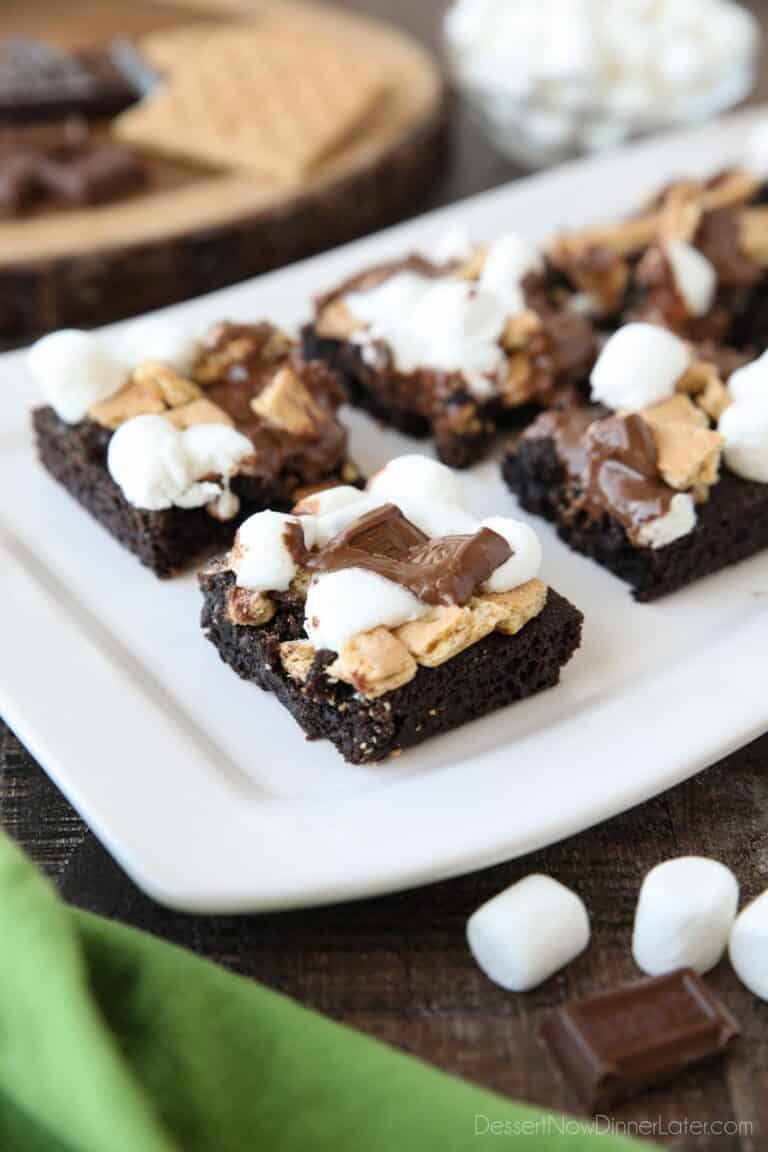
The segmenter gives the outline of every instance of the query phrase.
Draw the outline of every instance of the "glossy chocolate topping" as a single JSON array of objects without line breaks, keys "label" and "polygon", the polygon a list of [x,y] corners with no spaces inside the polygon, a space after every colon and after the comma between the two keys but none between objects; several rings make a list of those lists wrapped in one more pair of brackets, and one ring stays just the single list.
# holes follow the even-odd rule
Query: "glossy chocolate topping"
[{"label": "glossy chocolate topping", "polygon": [[[290,468],[304,484],[317,483],[341,466],[346,456],[346,430],[336,418],[335,411],[342,398],[336,379],[321,362],[304,360],[295,348],[270,324],[221,324],[204,350],[193,374],[205,390],[207,397],[230,415],[239,431],[250,438],[255,448],[254,473],[272,477]],[[290,367],[315,402],[317,418],[311,433],[298,435],[268,422],[255,412],[250,404],[284,367]]]},{"label": "glossy chocolate topping", "polygon": [[419,600],[432,605],[465,605],[479,588],[512,554],[509,544],[497,533],[485,527],[472,535],[461,535],[430,539],[410,522],[394,504],[387,504],[366,514],[338,534],[321,551],[309,552],[303,551],[303,537],[300,531],[286,533],[286,542],[298,561],[297,547],[302,549],[301,563],[313,573],[325,573],[350,568],[361,568],[378,574],[409,589]]},{"label": "glossy chocolate topping", "polygon": [[652,430],[639,414],[599,416],[599,409],[577,408],[549,412],[542,415],[525,435],[534,438],[552,438],[557,454],[567,473],[574,508],[597,520],[607,513],[620,523],[634,540],[643,525],[667,514],[675,491],[659,477],[656,445]]}]

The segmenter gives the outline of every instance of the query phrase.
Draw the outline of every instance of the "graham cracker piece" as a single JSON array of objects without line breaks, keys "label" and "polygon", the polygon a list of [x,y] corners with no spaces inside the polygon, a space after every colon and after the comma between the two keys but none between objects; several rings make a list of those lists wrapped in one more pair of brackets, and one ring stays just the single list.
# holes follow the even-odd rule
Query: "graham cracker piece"
[{"label": "graham cracker piece", "polygon": [[229,169],[246,169],[281,181],[298,179],[345,142],[372,110],[385,89],[386,69],[377,59],[353,53],[344,42],[318,32],[316,25],[293,16],[232,25],[200,39],[190,38],[187,48],[171,66],[165,84],[115,120],[114,131],[122,139],[134,145]]}]

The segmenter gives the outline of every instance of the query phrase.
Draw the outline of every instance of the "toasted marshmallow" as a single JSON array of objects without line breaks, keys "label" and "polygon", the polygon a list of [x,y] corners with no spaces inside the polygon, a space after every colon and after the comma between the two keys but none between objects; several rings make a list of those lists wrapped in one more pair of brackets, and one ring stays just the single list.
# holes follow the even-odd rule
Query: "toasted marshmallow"
[{"label": "toasted marshmallow", "polygon": [[673,395],[678,381],[690,365],[691,355],[688,345],[666,329],[650,324],[637,322],[628,324],[617,330],[606,342],[591,373],[592,399],[614,410],[637,410],[659,402]]},{"label": "toasted marshmallow", "polygon": [[729,943],[729,958],[738,977],[752,993],[761,999],[768,1001],[768,890],[743,909],[736,919],[731,931]]},{"label": "toasted marshmallow", "polygon": [[419,618],[427,612],[429,606],[423,603],[406,588],[373,572],[357,568],[349,568],[323,574],[313,580],[308,591],[305,608],[305,630],[315,649],[340,652],[345,643],[355,635],[380,626],[392,628]]},{"label": "toasted marshmallow", "polygon": [[717,274],[714,265],[698,249],[682,240],[671,240],[665,246],[665,252],[674,280],[675,286],[690,315],[696,317],[704,316],[710,309],[714,301],[717,284]]},{"label": "toasted marshmallow", "polygon": [[664,547],[693,531],[698,519],[694,500],[690,493],[677,493],[672,497],[669,508],[666,514],[648,522],[641,527],[638,534],[638,544],[656,550]]},{"label": "toasted marshmallow", "polygon": [[296,575],[298,567],[294,554],[289,546],[288,528],[292,525],[300,526],[305,536],[305,546],[311,542],[311,527],[304,518],[267,510],[255,514],[246,519],[238,530],[230,559],[238,586],[255,592],[286,591]]},{"label": "toasted marshmallow", "polygon": [[641,970],[652,976],[664,974],[682,967],[690,967],[702,975],[715,966],[724,952],[737,911],[739,888],[733,873],[718,861],[702,857],[689,856],[668,860],[651,869],[643,881],[636,911],[632,945],[633,957]]},{"label": "toasted marshmallow", "polygon": [[467,925],[468,945],[478,965],[491,980],[508,990],[520,992],[534,988],[576,957],[586,948],[590,937],[589,917],[582,900],[568,888],[546,875],[532,874],[521,880],[484,904],[470,918]]},{"label": "toasted marshmallow", "polygon": [[537,534],[528,524],[511,518],[499,517],[491,517],[482,521],[482,526],[491,529],[507,541],[512,551],[511,557],[495,570],[484,586],[488,592],[499,593],[508,591],[536,577],[540,569],[542,560],[542,550]]},{"label": "toasted marshmallow", "polygon": [[126,367],[108,352],[100,338],[91,333],[74,329],[62,329],[46,335],[33,344],[27,355],[27,366],[46,399],[61,420],[73,424],[83,420],[93,405],[116,392],[127,379]]},{"label": "toasted marshmallow", "polygon": [[[253,454],[253,444],[248,438],[226,425],[198,425],[180,431],[160,415],[142,415],[127,420],[112,435],[107,450],[107,468],[130,504],[149,510],[160,510],[172,507],[193,508],[216,503],[228,492],[228,481],[245,459]],[[221,518],[234,515],[238,508],[231,499],[225,498],[216,511]],[[216,481],[208,479],[212,475],[222,478]]]}]

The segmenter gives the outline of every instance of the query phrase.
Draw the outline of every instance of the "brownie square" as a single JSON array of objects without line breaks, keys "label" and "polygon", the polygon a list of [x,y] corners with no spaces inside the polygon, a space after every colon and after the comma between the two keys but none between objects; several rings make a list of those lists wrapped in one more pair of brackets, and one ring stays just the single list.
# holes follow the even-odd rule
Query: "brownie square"
[{"label": "brownie square", "polygon": [[699,506],[696,527],[687,535],[657,550],[633,545],[622,525],[608,515],[596,520],[574,509],[568,497],[565,472],[552,438],[522,436],[507,452],[502,463],[502,476],[525,510],[554,522],[559,536],[574,550],[589,557],[631,585],[635,599],[642,602],[655,600],[753,555],[768,546],[768,485],[741,479],[723,468],[720,480],[710,488],[709,501]]},{"label": "brownie square", "polygon": [[[243,476],[233,478],[231,489],[241,500],[240,512],[234,520],[218,521],[203,508],[184,509],[176,507],[158,511],[143,510],[128,502],[107,469],[106,460],[110,431],[89,420],[71,426],[61,420],[50,406],[33,411],[33,422],[39,459],[56,481],[111,534],[159,577],[166,578],[189,566],[194,561],[230,542],[237,525],[248,516],[265,508],[289,509],[295,501],[302,480],[295,472],[287,471],[272,478]],[[346,483],[343,463],[327,478],[329,483]]]},{"label": "brownie square", "polygon": [[[62,421],[51,406],[36,409],[32,415],[38,455],[45,468],[101,525],[159,577],[168,577],[230,542],[237,526],[250,515],[266,508],[288,510],[306,490],[343,483],[356,484],[360,475],[346,457],[346,431],[336,414],[343,395],[326,366],[302,360],[294,349],[273,361],[264,361],[264,347],[276,330],[269,325],[222,325],[215,330],[195,369],[202,386],[202,396],[227,412],[236,427],[254,442],[255,467],[231,478],[230,489],[240,502],[236,516],[220,520],[204,507],[187,509],[175,506],[155,512],[129,503],[107,468],[107,450],[114,430],[89,417],[74,425]],[[292,435],[266,423],[251,409],[251,402],[263,389],[275,365],[291,364],[324,414],[317,438]]]},{"label": "brownie square", "polygon": [[413,680],[374,700],[360,697],[349,684],[327,679],[323,670],[334,658],[330,652],[318,652],[304,685],[287,676],[278,653],[280,642],[304,638],[302,601],[280,601],[276,615],[267,625],[254,626],[235,624],[228,613],[227,600],[235,578],[222,564],[215,562],[199,575],[203,594],[202,627],[224,661],[241,677],[275,694],[311,740],[330,739],[347,761],[361,764],[380,760],[558,683],[561,670],[579,646],[583,618],[581,612],[550,588],[544,609],[512,637],[494,632],[434,669],[420,666]]}]

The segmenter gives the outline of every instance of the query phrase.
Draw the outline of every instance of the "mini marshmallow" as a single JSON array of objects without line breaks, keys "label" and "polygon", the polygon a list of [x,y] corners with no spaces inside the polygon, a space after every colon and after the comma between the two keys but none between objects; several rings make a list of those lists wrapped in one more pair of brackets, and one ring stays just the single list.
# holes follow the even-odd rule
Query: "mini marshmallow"
[{"label": "mini marshmallow", "polygon": [[730,470],[745,479],[768,484],[768,351],[762,356],[734,372],[729,379],[727,388],[734,402],[721,415],[717,429],[725,439],[724,452],[725,462]]},{"label": "mini marshmallow", "polygon": [[435,460],[419,454],[407,454],[391,460],[369,480],[367,487],[369,492],[398,504],[400,498],[414,495],[464,507],[463,487],[457,473]]},{"label": "mini marshmallow", "polygon": [[668,511],[663,515],[642,525],[638,533],[638,542],[641,546],[656,550],[662,548],[693,531],[697,522],[696,504],[690,493],[676,493],[671,499]]},{"label": "mini marshmallow", "polygon": [[306,524],[304,518],[267,510],[255,514],[246,519],[238,530],[231,556],[231,561],[238,586],[255,592],[286,591],[297,573],[298,566],[289,547],[286,530],[289,525],[300,525],[305,533],[305,545],[308,526],[311,540],[311,527]]},{"label": "mini marshmallow", "polygon": [[734,970],[741,981],[752,993],[761,999],[768,1001],[768,891],[765,892],[745,907],[736,919],[731,932],[729,943],[729,957]]},{"label": "mini marshmallow", "polygon": [[765,179],[768,175],[768,119],[763,118],[756,125],[749,134],[746,152],[746,166],[755,176]]},{"label": "mini marshmallow", "polygon": [[706,256],[693,246],[681,240],[671,240],[665,246],[665,253],[670,266],[677,291],[682,298],[690,315],[697,317],[705,315],[711,308],[714,300],[717,284],[717,276],[716,269]]},{"label": "mini marshmallow", "polygon": [[728,390],[734,402],[738,404],[753,403],[768,406],[768,350],[759,357],[734,371],[728,379]]},{"label": "mini marshmallow", "polygon": [[453,535],[471,535],[477,532],[479,526],[477,520],[462,508],[456,505],[441,502],[433,498],[425,498],[415,495],[399,497],[396,502],[403,514],[408,520],[429,537],[437,537]]},{"label": "mini marshmallow", "polygon": [[362,492],[357,492],[357,500],[342,503],[334,509],[312,517],[302,517],[303,521],[311,520],[312,524],[314,546],[323,547],[340,532],[364,515],[387,502],[385,498]]},{"label": "mini marshmallow", "polygon": [[481,906],[470,918],[467,925],[468,945],[478,965],[491,980],[508,990],[522,992],[537,986],[585,950],[590,938],[589,918],[583,902],[574,892],[546,875],[532,874],[507,889]]},{"label": "mini marshmallow", "polygon": [[497,593],[509,591],[536,577],[540,569],[542,560],[542,549],[536,532],[527,524],[521,521],[503,517],[491,517],[483,520],[482,525],[502,536],[508,543],[512,551],[512,556],[495,570],[484,586],[488,592]]},{"label": "mini marshmallow", "polygon": [[130,370],[140,363],[154,360],[166,362],[181,372],[188,370],[194,361],[199,345],[199,341],[188,324],[176,319],[157,317],[149,317],[131,323],[116,337],[115,354]]},{"label": "mini marshmallow", "polygon": [[636,322],[621,327],[606,342],[591,373],[592,399],[616,410],[638,410],[674,395],[677,382],[691,364],[691,353],[686,343],[667,330],[651,324]]},{"label": "mini marshmallow", "polygon": [[362,494],[360,490],[348,485],[339,485],[315,492],[301,500],[296,506],[296,510],[317,516],[322,516],[347,507],[360,501]]},{"label": "mini marshmallow", "polygon": [[27,365],[30,372],[60,419],[71,425],[83,420],[93,405],[116,392],[126,380],[127,372],[121,362],[109,354],[98,337],[91,333],[73,329],[63,329],[46,335],[33,344],[27,355]]},{"label": "mini marshmallow", "polygon": [[[107,451],[107,468],[130,504],[149,510],[160,510],[172,507],[195,508],[216,502],[225,494],[228,480],[245,458],[253,454],[253,442],[232,428],[224,425],[200,425],[180,431],[160,415],[141,415],[127,420],[112,434]],[[234,514],[232,502],[225,499],[216,512],[223,518]],[[210,475],[222,477],[221,482],[210,481]]]},{"label": "mini marshmallow", "polygon": [[723,452],[727,468],[744,479],[768,484],[768,404],[734,403],[723,412],[718,423],[718,429],[725,440]]},{"label": "mini marshmallow", "polygon": [[355,635],[380,626],[392,628],[417,619],[427,612],[429,606],[423,603],[406,588],[373,572],[358,568],[350,568],[324,574],[313,580],[308,591],[305,608],[305,630],[315,649],[340,652],[346,642]]},{"label": "mini marshmallow", "polygon": [[651,869],[643,881],[636,911],[632,944],[633,957],[640,970],[652,976],[661,975],[682,967],[690,967],[700,974],[704,974],[716,965],[724,952],[737,910],[739,890],[734,874],[718,861],[702,857],[689,856],[668,860]]},{"label": "mini marshmallow", "polygon": [[488,250],[479,281],[481,287],[495,296],[509,315],[525,309],[523,281],[528,274],[543,270],[543,261],[539,248],[523,235],[516,233],[507,233],[499,237]]}]

